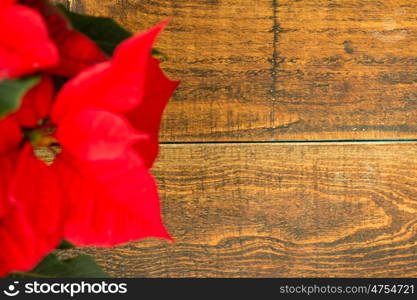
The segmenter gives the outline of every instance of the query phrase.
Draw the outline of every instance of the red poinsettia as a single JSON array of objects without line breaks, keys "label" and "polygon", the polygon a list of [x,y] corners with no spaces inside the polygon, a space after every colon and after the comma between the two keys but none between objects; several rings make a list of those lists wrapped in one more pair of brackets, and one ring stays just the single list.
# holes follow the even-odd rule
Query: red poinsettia
[{"label": "red poinsettia", "polygon": [[[0,276],[14,270],[29,270],[63,238],[79,245],[107,246],[151,236],[170,239],[161,219],[158,195],[155,183],[148,170],[155,159],[158,151],[158,133],[161,116],[167,102],[178,83],[167,79],[159,67],[159,61],[149,56],[155,38],[164,25],[162,24],[147,32],[133,37],[119,45],[112,59],[108,61],[101,53],[94,50],[83,56],[80,49],[85,43],[69,43],[64,50],[59,46],[60,61],[39,63],[38,57],[34,55],[32,63],[27,56],[24,67],[19,64],[0,64],[0,71],[5,77],[27,75],[43,69],[42,81],[26,94],[19,110],[0,121],[0,244],[2,251],[0,258]],[[35,153],[39,147],[54,149],[58,144],[62,150],[54,159],[52,165],[45,164]],[[55,96],[54,85],[48,74],[55,73],[67,76],[78,74],[67,82]],[[4,11],[12,6],[30,10],[30,15],[39,17],[35,11],[7,0],[8,6],[2,2],[0,10]],[[75,41],[69,27],[59,27],[57,36],[65,36]],[[43,42],[37,46],[41,49],[53,46],[44,30]],[[16,53],[11,53],[10,58],[27,52],[16,43]],[[0,48],[4,43],[0,34]],[[47,20],[48,14],[42,11]],[[72,60],[71,56],[81,58]],[[40,24],[45,28],[40,17]]]},{"label": "red poinsettia", "polygon": [[[161,221],[159,203],[156,186],[148,170],[156,156],[158,147],[157,137],[161,115],[164,107],[178,83],[167,79],[158,66],[158,61],[150,56],[153,43],[163,24],[145,33],[131,38],[119,45],[111,61],[99,64],[82,72],[64,86],[58,95],[51,114],[52,122],[58,126],[54,135],[62,148],[62,152],[55,159],[52,167],[66,191],[67,219],[65,226],[65,238],[78,245],[101,245],[106,246],[150,236],[165,238],[170,238]],[[135,121],[130,124],[129,119]]]}]

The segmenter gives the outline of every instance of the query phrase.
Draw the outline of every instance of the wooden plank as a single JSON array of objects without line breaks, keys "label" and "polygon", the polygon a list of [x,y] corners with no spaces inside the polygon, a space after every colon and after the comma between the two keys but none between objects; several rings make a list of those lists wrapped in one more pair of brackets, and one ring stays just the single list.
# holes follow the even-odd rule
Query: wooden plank
[{"label": "wooden plank", "polygon": [[417,143],[392,143],[385,144],[210,144],[164,145],[158,162],[154,169],[161,192],[164,220],[177,242],[171,245],[163,241],[149,240],[109,249],[88,249],[83,251],[92,253],[103,267],[115,276],[156,277],[273,277],[277,276],[302,277],[413,277],[417,275]]},{"label": "wooden plank", "polygon": [[126,1],[104,0],[70,0],[70,8],[91,14],[111,16],[132,30],[144,30],[171,15],[173,19],[157,46],[170,57],[163,65],[169,75],[182,80],[182,84],[167,110],[162,127],[161,137],[163,141],[297,140],[350,139],[392,139],[417,137],[417,57],[415,53],[417,46],[417,2],[406,0],[341,0],[337,1],[321,0],[261,0],[257,1],[243,0],[184,0]]},{"label": "wooden plank", "polygon": [[380,139],[417,138],[417,56],[415,50],[417,46],[417,24],[416,20],[417,2],[405,0],[368,1],[358,0],[341,0],[337,1],[319,0],[296,1],[288,0],[278,0],[279,6],[277,12],[279,23],[279,37],[277,45],[280,59],[276,77],[275,89],[277,101],[290,112],[299,116],[299,121],[286,128],[277,131],[277,139]]},{"label": "wooden plank", "polygon": [[274,37],[273,29],[274,21],[272,1],[268,0],[251,1],[247,0],[223,0],[171,1],[167,0],[147,1],[82,0],[69,2],[72,10],[90,14],[111,16],[133,31],[142,30],[154,25],[172,15],[172,21],[157,43],[157,47],[170,57],[162,66],[170,76],[181,80],[182,84],[167,109],[162,127],[161,139],[167,141],[257,139],[258,135],[250,138],[257,130],[264,131],[265,127],[278,126],[294,121],[290,115],[283,115],[271,125],[271,98],[273,86],[272,71],[272,61]]}]

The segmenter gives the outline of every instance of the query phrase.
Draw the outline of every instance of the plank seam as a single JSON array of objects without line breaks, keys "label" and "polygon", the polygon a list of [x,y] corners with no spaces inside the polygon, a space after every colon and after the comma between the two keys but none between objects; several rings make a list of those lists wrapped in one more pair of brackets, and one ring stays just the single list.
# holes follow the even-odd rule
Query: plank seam
[{"label": "plank seam", "polygon": [[200,142],[196,141],[190,142],[160,142],[160,145],[170,145],[193,144],[305,144],[309,143],[326,144],[324,143],[331,144],[344,144],[348,143],[352,144],[367,143],[416,143],[417,139],[387,139],[371,140],[367,139],[359,140],[351,140],[345,139],[347,140],[306,140],[276,141],[220,141]]}]

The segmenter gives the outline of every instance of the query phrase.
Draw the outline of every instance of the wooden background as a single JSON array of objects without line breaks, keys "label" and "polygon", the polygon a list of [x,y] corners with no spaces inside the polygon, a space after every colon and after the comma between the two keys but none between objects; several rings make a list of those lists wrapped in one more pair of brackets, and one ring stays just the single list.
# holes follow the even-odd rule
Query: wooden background
[{"label": "wooden background", "polygon": [[173,17],[170,25],[159,39],[157,47],[170,57],[162,65],[169,77],[183,81],[165,113],[161,134],[162,150],[154,170],[160,189],[164,220],[177,242],[173,244],[155,240],[140,241],[112,249],[87,249],[82,251],[93,254],[101,265],[114,276],[151,277],[417,277],[417,85],[417,2],[405,0],[93,0],[64,1],[72,11],[112,17],[132,31],[143,30],[169,17]]}]

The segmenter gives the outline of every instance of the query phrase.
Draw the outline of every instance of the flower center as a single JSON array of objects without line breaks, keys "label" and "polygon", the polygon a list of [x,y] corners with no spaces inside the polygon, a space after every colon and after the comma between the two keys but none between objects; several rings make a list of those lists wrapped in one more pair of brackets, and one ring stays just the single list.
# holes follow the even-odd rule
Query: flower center
[{"label": "flower center", "polygon": [[39,159],[49,166],[51,165],[58,154],[60,153],[61,149],[56,139],[53,135],[54,131],[55,131],[55,127],[51,126],[46,126],[24,131],[25,135],[32,144],[34,149],[34,155]]}]

